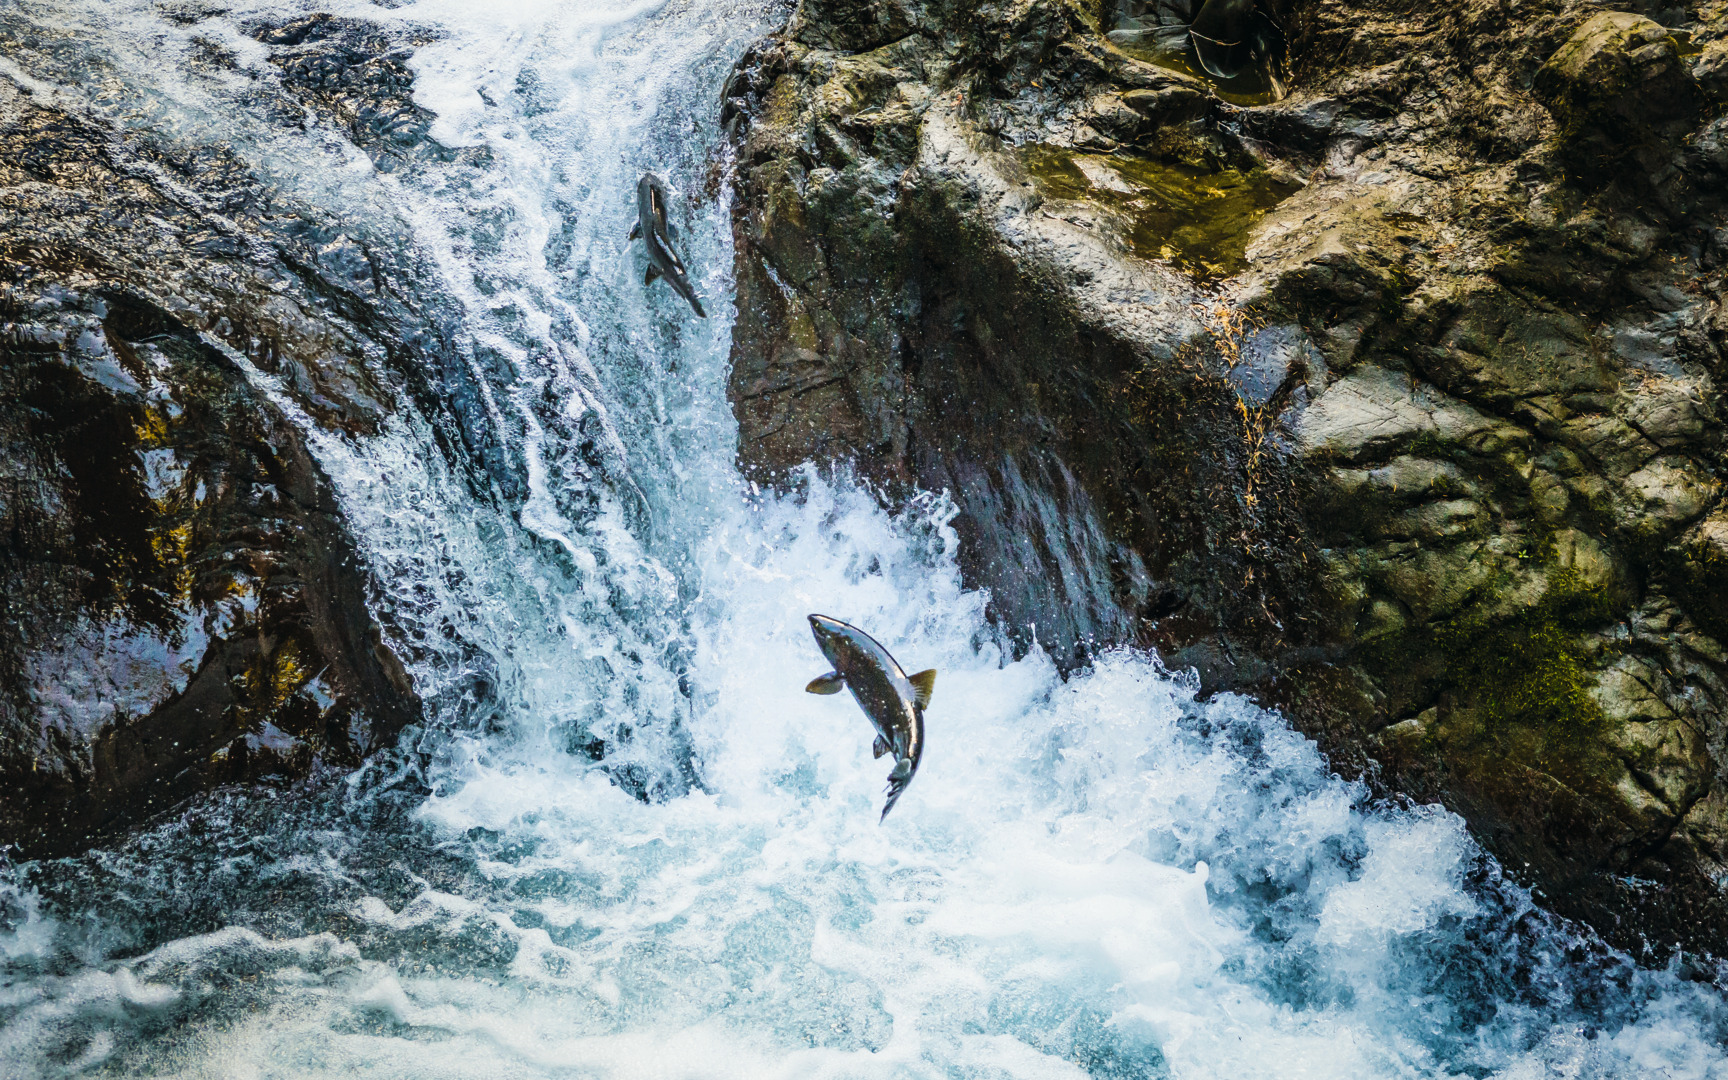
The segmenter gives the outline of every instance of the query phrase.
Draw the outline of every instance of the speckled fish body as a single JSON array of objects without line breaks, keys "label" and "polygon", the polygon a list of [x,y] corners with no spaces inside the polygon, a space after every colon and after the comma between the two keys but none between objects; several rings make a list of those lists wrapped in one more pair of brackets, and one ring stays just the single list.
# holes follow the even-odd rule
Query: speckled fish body
[{"label": "speckled fish body", "polygon": [[881,815],[884,819],[916,773],[922,757],[925,731],[923,709],[928,703],[936,672],[929,670],[909,677],[883,646],[872,637],[856,627],[826,616],[813,614],[808,617],[817,643],[834,670],[812,681],[807,688],[811,693],[830,694],[845,686],[878,733],[874,751],[877,757],[892,753],[895,763],[888,779],[887,799]]},{"label": "speckled fish body", "polygon": [[688,301],[698,317],[706,317],[683,263],[670,245],[670,228],[667,217],[667,199],[664,183],[654,173],[646,173],[638,183],[638,221],[630,233],[630,239],[641,238],[644,242],[649,264],[643,284],[649,284],[663,276],[670,286]]}]

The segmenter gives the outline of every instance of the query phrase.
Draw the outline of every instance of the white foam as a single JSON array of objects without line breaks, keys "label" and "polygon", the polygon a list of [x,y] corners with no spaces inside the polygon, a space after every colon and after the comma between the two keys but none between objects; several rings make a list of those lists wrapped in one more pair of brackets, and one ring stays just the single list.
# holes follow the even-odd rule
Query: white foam
[{"label": "white foam", "polygon": [[[729,333],[729,206],[701,198],[720,78],[776,12],[748,3],[423,1],[395,9],[342,0],[312,8],[431,32],[410,63],[441,142],[489,151],[487,166],[424,160],[383,175],[333,130],[288,131],[246,111],[246,88],[275,77],[249,21],[291,9],[247,0],[188,29],[143,1],[43,5],[87,61],[24,57],[40,79],[107,66],[128,73],[130,104],[64,85],[126,123],[234,143],[284,187],[424,256],[463,330],[462,349],[527,493],[501,510],[473,496],[420,419],[405,410],[363,443],[302,426],[334,482],[431,715],[402,754],[351,780],[345,799],[357,806],[413,773],[431,790],[401,833],[393,890],[353,854],[369,816],[319,818],[290,800],[262,840],[284,851],[277,877],[318,933],[273,941],[244,926],[168,941],[135,958],[102,956],[10,883],[0,1058],[22,1075],[72,1070],[185,1077],[1016,1078],[1725,1077],[1718,997],[1659,972],[1630,977],[1592,1010],[1570,1004],[1566,966],[1543,966],[1540,991],[1474,987],[1453,973],[1530,960],[1482,943],[1512,933],[1466,884],[1479,857],[1457,819],[1438,811],[1375,810],[1277,717],[1231,695],[1197,701],[1195,683],[1140,653],[1116,652],[1065,684],[1044,656],[1006,657],[986,616],[986,597],[961,587],[951,505],[930,495],[891,516],[854,482],[804,474],[798,495],[763,495],[732,470],[735,429],[724,394]],[[878,825],[885,769],[851,700],[802,693],[823,666],[804,618],[814,611],[862,624],[911,668],[939,668],[924,766],[893,814]],[[698,322],[663,287],[645,291],[625,236],[636,177],[653,167],[680,189],[688,257],[715,318]],[[141,908],[220,883],[198,879],[169,887],[101,861]],[[239,57],[235,71],[201,76],[185,63],[203,33]],[[612,781],[628,766],[658,778],[646,803]],[[582,420],[604,460],[598,477],[575,454]],[[295,413],[280,384],[255,371],[257,385]],[[607,742],[606,769],[581,750],[590,736]]]}]

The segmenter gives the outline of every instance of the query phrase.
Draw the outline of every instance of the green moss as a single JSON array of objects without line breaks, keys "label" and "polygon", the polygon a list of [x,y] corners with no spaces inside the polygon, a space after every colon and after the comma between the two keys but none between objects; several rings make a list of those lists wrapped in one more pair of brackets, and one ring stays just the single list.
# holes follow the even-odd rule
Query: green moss
[{"label": "green moss", "polygon": [[1720,548],[1695,534],[1690,541],[1672,545],[1660,553],[1661,562],[1650,564],[1664,567],[1670,595],[1704,632],[1720,641],[1728,641],[1728,558]]},{"label": "green moss", "polygon": [[1595,681],[1580,635],[1620,618],[1623,606],[1609,588],[1584,582],[1571,569],[1550,569],[1545,593],[1537,603],[1509,614],[1479,604],[1455,618],[1375,642],[1363,651],[1364,665],[1398,696],[1410,700],[1431,698],[1436,689],[1450,696],[1455,706],[1476,711],[1486,733],[1496,742],[1522,728],[1544,741],[1580,734],[1598,726],[1605,718],[1590,692]]},{"label": "green moss", "polygon": [[1130,251],[1141,258],[1164,260],[1199,278],[1223,278],[1245,267],[1245,250],[1252,228],[1267,210],[1297,190],[1296,186],[1276,179],[1263,170],[1208,169],[1120,155],[1084,154],[1041,144],[1025,152],[1025,165],[1048,198],[1092,201],[1124,212],[1130,224],[1123,237]]},{"label": "green moss", "polygon": [[1491,619],[1480,614],[1467,615],[1439,629],[1434,642],[1448,659],[1448,671],[1461,693],[1484,710],[1491,726],[1520,725],[1538,728],[1591,727],[1601,720],[1601,710],[1589,692],[1595,681],[1578,644],[1580,632],[1611,622],[1618,613],[1606,588],[1584,584],[1570,569],[1550,572],[1548,589],[1540,602],[1509,618]]}]

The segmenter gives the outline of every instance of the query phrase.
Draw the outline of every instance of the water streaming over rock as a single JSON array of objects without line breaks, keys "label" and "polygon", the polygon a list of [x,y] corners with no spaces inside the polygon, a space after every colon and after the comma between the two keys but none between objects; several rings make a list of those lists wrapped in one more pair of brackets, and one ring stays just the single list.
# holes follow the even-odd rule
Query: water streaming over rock
[{"label": "water streaming over rock", "polygon": [[[187,5],[26,2],[7,15],[10,74],[132,130],[230,144],[273,184],[350,222],[354,235],[429,266],[424,288],[458,325],[478,454],[451,457],[429,418],[405,407],[374,437],[339,436],[300,419],[337,488],[428,716],[356,775],[210,795],[170,822],[89,857],[9,870],[0,939],[0,1057],[8,1075],[504,1077],[1504,1077],[1727,1076],[1724,1005],[1709,984],[1640,969],[1546,916],[1482,857],[1456,818],[1433,809],[1374,806],[1277,717],[1233,696],[1197,701],[1194,684],[1141,654],[1117,653],[1064,684],[1041,653],[1012,661],[958,575],[951,505],[929,494],[890,514],[848,479],[807,474],[795,494],[763,494],[737,478],[725,384],[729,235],[715,103],[729,64],[785,11],[734,0],[359,3]],[[401,154],[370,153],[325,117],[283,117],[261,30],[317,9],[370,24],[405,54],[428,142]],[[883,769],[850,702],[801,692],[821,665],[803,620],[816,610],[868,626],[910,666],[940,668],[922,775],[885,826],[875,822]],[[700,322],[662,285],[643,291],[639,258],[626,244],[636,177],[652,167],[672,183],[686,257],[714,318]],[[252,372],[258,386],[295,412],[274,377]]]}]

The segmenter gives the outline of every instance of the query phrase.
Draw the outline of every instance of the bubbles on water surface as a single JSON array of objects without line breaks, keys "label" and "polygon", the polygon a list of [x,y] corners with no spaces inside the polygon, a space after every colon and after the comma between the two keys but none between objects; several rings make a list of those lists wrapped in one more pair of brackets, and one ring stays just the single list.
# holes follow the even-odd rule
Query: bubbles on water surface
[{"label": "bubbles on water surface", "polygon": [[[1374,807],[1278,718],[1234,696],[1199,701],[1192,682],[1139,653],[1114,653],[1065,684],[1041,653],[1013,660],[958,575],[951,505],[928,495],[890,515],[849,478],[805,474],[791,495],[752,494],[732,471],[724,315],[698,323],[664,290],[644,290],[624,236],[635,177],[655,167],[678,189],[687,258],[708,298],[728,291],[728,206],[703,194],[717,89],[731,60],[781,12],[749,5],[660,2],[304,6],[414,34],[415,100],[436,115],[429,136],[454,152],[379,167],[333,130],[286,130],[245,105],[271,77],[248,21],[292,17],[280,4],[233,4],[180,23],[150,5],[65,2],[26,16],[85,29],[79,42],[149,98],[124,121],[243,141],[293,191],[358,217],[385,208],[376,228],[427,258],[440,299],[460,316],[477,410],[495,430],[506,494],[488,502],[410,412],[365,443],[308,431],[337,486],[429,708],[427,722],[351,777],[319,777],[289,790],[220,792],[126,845],[60,864],[8,870],[0,898],[0,1059],[20,1075],[1096,1078],[1724,1076],[1722,999],[1712,988],[1637,969],[1534,909],[1442,811]],[[852,701],[801,692],[823,666],[803,617],[815,610],[867,627],[909,668],[939,668],[924,765],[893,816],[876,824],[886,770]],[[151,42],[192,46],[190,26],[226,43],[237,64],[211,77],[145,61]]]},{"label": "bubbles on water surface", "polygon": [[[208,888],[235,905],[250,891],[293,903],[300,924],[266,932],[229,925],[160,942],[137,960],[80,963],[63,956],[15,961],[3,1052],[62,1070],[134,1075],[1243,1077],[1552,1076],[1717,1075],[1718,999],[1574,939],[1494,877],[1454,818],[1439,811],[1374,809],[1277,718],[1236,697],[1197,701],[1192,685],[1135,653],[1114,654],[1065,684],[1039,654],[1012,662],[995,650],[979,597],[960,588],[945,503],[929,499],[895,520],[855,487],[807,477],[801,496],[741,501],[697,550],[702,591],[692,610],[695,742],[706,790],[645,805],[572,756],[537,754],[528,741],[428,771],[420,794],[360,833],[339,807],[287,834],[256,809],[236,803],[219,858],[158,835],[151,867],[172,877],[156,902]],[[814,602],[881,632],[903,662],[940,668],[925,767],[886,826],[874,823],[884,767],[868,755],[868,731],[848,699],[806,696],[801,685],[820,662],[802,618]],[[109,868],[134,888],[148,873]]]}]

